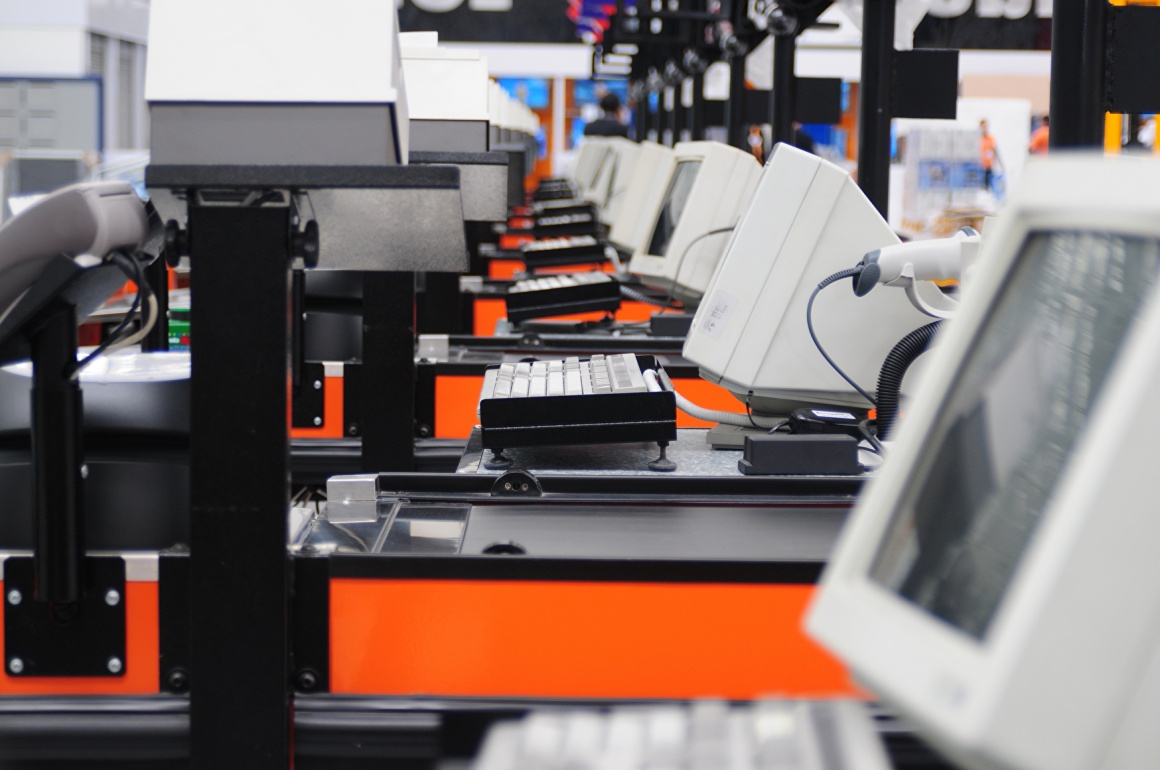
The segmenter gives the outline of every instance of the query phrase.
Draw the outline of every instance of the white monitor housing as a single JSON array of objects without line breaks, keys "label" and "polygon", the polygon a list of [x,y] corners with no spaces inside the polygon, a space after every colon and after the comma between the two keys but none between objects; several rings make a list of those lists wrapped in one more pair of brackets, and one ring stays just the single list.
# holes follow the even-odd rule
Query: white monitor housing
[{"label": "white monitor housing", "polygon": [[674,296],[687,303],[697,302],[705,292],[742,211],[749,201],[762,170],[752,154],[718,142],[699,141],[676,144],[672,174],[663,188],[654,187],[642,207],[648,233],[639,243],[629,265],[630,272],[671,291]]},{"label": "white monitor housing", "polygon": [[1160,364],[1160,163],[1140,158],[1053,157],[1029,164],[976,269],[958,315],[939,343],[880,475],[861,498],[841,537],[807,621],[809,632],[845,660],[859,680],[911,720],[928,739],[965,767],[1034,770],[1126,769],[1155,766],[1160,755],[1160,560],[1156,556],[1160,519],[1152,503],[1155,445],[1160,426],[1156,395]]},{"label": "white monitor housing", "polygon": [[487,152],[489,145],[489,80],[486,60],[476,50],[439,47],[436,33],[422,32],[400,34],[401,54],[411,128],[410,147],[412,151],[449,152]]},{"label": "white monitor housing", "polygon": [[402,72],[395,5],[374,0],[338,0],[325,4],[298,3],[274,13],[266,0],[155,0],[150,7],[149,45],[145,89],[151,120],[151,162],[156,165],[310,165],[375,166],[407,163],[409,147],[407,102]]},{"label": "white monitor housing", "polygon": [[617,199],[608,240],[614,247],[630,256],[645,245],[640,240],[651,236],[651,222],[644,222],[643,209],[647,202],[662,197],[671,178],[676,156],[672,149],[655,142],[642,142],[637,145],[638,149],[631,176],[627,181],[627,186]]},{"label": "white monitor housing", "polygon": [[584,139],[579,148],[573,178],[577,191],[578,197],[585,198],[595,185],[609,150],[609,143],[606,138],[597,138],[589,137]]},{"label": "white monitor housing", "polygon": [[[859,264],[865,253],[900,242],[846,171],[816,156],[781,143],[775,147],[694,320],[683,348],[683,356],[699,366],[702,376],[723,386],[764,414],[784,414],[800,406],[837,405],[866,408],[870,405],[833,370],[814,345],[807,329],[806,308],[813,289],[828,276]],[[854,295],[849,281],[842,281],[818,294],[813,307],[813,323],[819,340],[836,363],[865,390],[874,389],[882,363],[894,345],[914,329],[932,320],[913,308],[904,291],[880,289],[860,298]]]},{"label": "white monitor housing", "polygon": [[625,203],[636,163],[640,153],[640,144],[622,137],[609,137],[609,146],[613,162],[610,177],[599,204],[599,221],[610,227],[615,222],[620,209]]}]

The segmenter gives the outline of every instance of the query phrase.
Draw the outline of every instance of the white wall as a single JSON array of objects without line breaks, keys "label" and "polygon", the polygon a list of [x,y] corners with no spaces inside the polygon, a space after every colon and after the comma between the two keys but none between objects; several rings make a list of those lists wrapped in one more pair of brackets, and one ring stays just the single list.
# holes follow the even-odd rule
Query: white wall
[{"label": "white wall", "polygon": [[0,26],[0,76],[47,76],[78,77],[86,74],[87,64],[87,33],[83,27],[44,27]]}]

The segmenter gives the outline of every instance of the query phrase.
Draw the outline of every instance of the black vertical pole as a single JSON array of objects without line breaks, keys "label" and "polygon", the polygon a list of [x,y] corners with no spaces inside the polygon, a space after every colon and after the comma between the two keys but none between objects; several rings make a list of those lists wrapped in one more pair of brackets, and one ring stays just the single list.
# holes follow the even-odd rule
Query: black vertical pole
[{"label": "black vertical pole", "polygon": [[705,136],[706,119],[704,93],[704,73],[698,73],[693,76],[692,101],[690,111],[690,132],[691,140],[696,141],[703,140]]},{"label": "black vertical pole", "polygon": [[190,260],[197,267],[189,323],[198,330],[191,344],[190,420],[198,427],[190,436],[191,533],[190,646],[190,740],[194,769],[285,768],[289,763],[287,515],[289,508],[289,453],[287,387],[290,347],[290,209],[288,205],[202,206],[189,199]]},{"label": "black vertical pole", "polygon": [[681,111],[680,98],[680,84],[666,87],[665,92],[662,97],[667,98],[668,93],[672,93],[672,102],[671,109],[666,112],[666,127],[670,140],[670,146],[674,145],[681,140],[678,133],[678,122],[677,115]]},{"label": "black vertical pole", "polygon": [[730,64],[729,100],[726,106],[727,110],[726,125],[727,130],[728,144],[748,151],[748,142],[747,137],[748,129],[745,113],[745,56],[739,54],[734,56]]},{"label": "black vertical pole", "polygon": [[773,145],[782,142],[793,144],[795,136],[793,128],[796,99],[796,77],[794,72],[796,48],[796,35],[775,35],[773,42],[773,79],[770,104]]},{"label": "black vertical pole", "polygon": [[147,352],[156,351],[165,351],[169,350],[168,339],[168,272],[166,263],[163,258],[158,258],[145,268],[145,279],[155,295],[158,307],[156,320],[153,327],[142,341],[141,346],[142,350]]},{"label": "black vertical pole", "polygon": [[1050,100],[1050,123],[1049,144],[1051,148],[1084,147],[1102,146],[1104,140],[1106,49],[1107,0],[1055,0],[1053,9]]},{"label": "black vertical pole", "polygon": [[83,597],[82,572],[84,555],[83,452],[81,435],[82,417],[82,397],[78,383],[69,376],[76,362],[77,344],[76,314],[73,306],[62,304],[52,312],[31,335],[31,350],[33,365],[32,410],[31,414],[35,512],[35,598],[39,601],[58,603],[77,602]]},{"label": "black vertical pole", "polygon": [[858,163],[857,168],[859,186],[884,218],[887,214],[889,199],[889,172],[890,154],[893,56],[894,52],[895,0],[864,0],[863,17]]},{"label": "black vertical pole", "polygon": [[364,473],[410,471],[414,467],[414,404],[415,382],[414,345],[415,274],[411,272],[376,272],[364,273],[363,324],[363,362],[361,407],[362,423],[362,464]]},{"label": "black vertical pole", "polygon": [[683,135],[689,126],[689,110],[685,105],[683,101],[684,85],[687,81],[683,81],[674,87],[674,106],[672,126],[674,143],[682,141]]},{"label": "black vertical pole", "polygon": [[[648,110],[648,129],[659,143],[664,144],[666,139],[661,133],[665,128],[665,119],[661,117],[661,112],[665,112],[665,94],[661,92],[657,92],[657,109],[652,109]],[[652,92],[649,97],[648,102],[652,103]]]},{"label": "black vertical pole", "polygon": [[642,142],[647,140],[648,97],[646,92],[641,99],[637,103],[635,108],[634,133],[636,140]]},{"label": "black vertical pole", "polygon": [[289,354],[290,210],[285,204],[243,207],[198,205],[191,194],[188,217],[194,273],[190,323],[198,330],[192,341],[191,416],[191,473],[190,706],[191,766],[197,770],[219,770],[224,767],[284,768],[289,765],[287,514],[289,505],[288,411],[287,394]]}]

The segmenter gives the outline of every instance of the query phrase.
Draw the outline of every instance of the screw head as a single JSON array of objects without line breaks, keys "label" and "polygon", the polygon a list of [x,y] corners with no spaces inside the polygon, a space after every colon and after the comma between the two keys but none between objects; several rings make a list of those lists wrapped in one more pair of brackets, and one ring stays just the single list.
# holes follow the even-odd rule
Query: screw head
[{"label": "screw head", "polygon": [[87,464],[82,464],[80,468],[80,474],[82,479],[87,479],[89,474],[89,469]]},{"label": "screw head", "polygon": [[105,595],[105,601],[108,606],[115,606],[120,603],[121,597],[119,592],[115,589],[109,589]]},{"label": "screw head", "polygon": [[24,670],[24,664],[21,658],[15,657],[10,660],[8,666],[9,671],[13,674],[21,674]]},{"label": "screw head", "polygon": [[319,380],[315,380],[313,384],[314,389],[319,390],[322,388],[322,382]]},{"label": "screw head", "polygon": [[297,679],[297,684],[299,689],[305,691],[313,690],[318,685],[318,678],[316,673],[309,669],[305,669],[298,674]]},{"label": "screw head", "polygon": [[167,681],[170,688],[174,691],[181,692],[186,690],[189,685],[189,677],[185,670],[179,668],[171,671],[167,677]]},{"label": "screw head", "polygon": [[107,662],[107,669],[112,674],[118,674],[122,672],[123,668],[123,663],[117,656],[111,656]]},{"label": "screw head", "polygon": [[511,491],[512,489],[512,484],[509,482],[505,482],[504,489],[505,487],[505,491]]},{"label": "screw head", "polygon": [[8,592],[7,597],[9,604],[14,605],[19,605],[21,602],[23,597],[20,591],[16,589],[13,589]]},{"label": "screw head", "polygon": [[315,417],[313,420],[314,425],[317,426],[321,426],[323,421],[321,417]]}]

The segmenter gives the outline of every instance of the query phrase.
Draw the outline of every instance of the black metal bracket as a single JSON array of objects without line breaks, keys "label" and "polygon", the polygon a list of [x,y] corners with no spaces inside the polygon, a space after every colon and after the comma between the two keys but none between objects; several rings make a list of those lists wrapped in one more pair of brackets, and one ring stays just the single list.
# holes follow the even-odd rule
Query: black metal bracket
[{"label": "black metal bracket", "polygon": [[325,418],[325,366],[318,362],[301,362],[301,383],[294,393],[292,403],[292,425],[296,428],[314,428],[322,426]]},{"label": "black metal bracket", "polygon": [[491,494],[497,497],[541,497],[544,493],[537,478],[528,471],[520,470],[511,470],[501,475],[493,484]]},{"label": "black metal bracket", "polygon": [[88,590],[78,602],[66,603],[41,602],[34,599],[35,581],[34,560],[30,557],[9,557],[4,563],[4,667],[11,677],[120,677],[126,673],[125,564],[120,557],[88,557],[83,564]]},{"label": "black metal bracket", "polygon": [[1160,40],[1160,8],[1140,6],[1112,6],[1107,9],[1106,45],[1105,108],[1107,112],[1133,114],[1160,112],[1160,80],[1155,75],[1156,40]]},{"label": "black metal bracket", "polygon": [[958,83],[959,77],[959,52],[954,50],[921,49],[923,50],[895,51],[893,55],[893,87],[891,113],[892,117],[954,120],[957,114]]},{"label": "black metal bracket", "polygon": [[[841,78],[816,78],[796,77],[793,120],[802,123],[835,124],[841,122],[842,82]],[[770,99],[772,91],[760,89],[746,91],[746,114],[751,122],[760,123],[770,122],[772,114]]]}]

